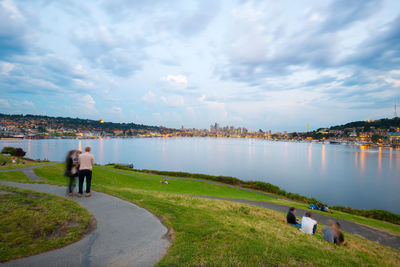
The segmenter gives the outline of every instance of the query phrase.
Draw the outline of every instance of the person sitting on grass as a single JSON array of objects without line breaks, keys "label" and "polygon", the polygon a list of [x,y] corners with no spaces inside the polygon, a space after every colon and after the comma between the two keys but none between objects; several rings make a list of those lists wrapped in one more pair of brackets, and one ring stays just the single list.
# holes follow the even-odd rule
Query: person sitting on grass
[{"label": "person sitting on grass", "polygon": [[336,224],[333,221],[329,221],[327,225],[322,229],[323,235],[323,239],[327,241],[327,242],[334,243],[336,238],[337,238],[337,233],[336,233],[334,224]]},{"label": "person sitting on grass", "polygon": [[309,211],[307,211],[302,219],[301,228],[300,230],[305,233],[310,234],[315,234],[317,226],[317,221],[313,219],[312,218],[312,213]]},{"label": "person sitting on grass", "polygon": [[332,221],[328,223],[328,226],[324,227],[323,232],[323,239],[331,243],[334,243],[339,246],[342,245],[347,245],[347,243],[344,239],[344,235],[343,234],[340,230],[341,226],[339,222],[332,222]]},{"label": "person sitting on grass", "polygon": [[335,222],[332,227],[336,234],[336,236],[334,240],[334,243],[339,246],[343,245],[347,245],[347,241],[344,240],[344,235],[340,230],[341,226],[339,222]]},{"label": "person sitting on grass", "polygon": [[296,209],[294,207],[290,207],[286,218],[287,219],[287,223],[300,228],[301,226],[301,222],[300,224],[298,218],[297,220],[295,213],[296,215]]}]

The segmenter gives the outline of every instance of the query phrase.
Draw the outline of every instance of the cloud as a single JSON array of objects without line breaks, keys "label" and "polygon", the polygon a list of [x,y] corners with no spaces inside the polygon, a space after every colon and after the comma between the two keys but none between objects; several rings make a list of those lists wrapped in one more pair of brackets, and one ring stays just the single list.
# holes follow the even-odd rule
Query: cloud
[{"label": "cloud", "polygon": [[147,56],[143,48],[147,46],[148,42],[144,39],[139,37],[127,39],[125,36],[119,35],[115,31],[111,31],[108,27],[101,25],[93,28],[76,30],[73,35],[72,41],[79,50],[81,55],[91,63],[92,67],[97,68],[99,67],[111,72],[113,74],[122,77],[127,77],[133,74],[142,68],[142,61],[147,58]]},{"label": "cloud", "polygon": [[210,24],[216,17],[220,9],[220,4],[218,1],[208,0],[196,1],[192,2],[186,1],[162,1],[158,0],[152,1],[139,1],[118,0],[105,2],[104,6],[104,10],[114,21],[127,21],[141,23],[147,27],[149,32],[155,31],[156,35],[166,34],[170,36],[188,38],[196,36],[205,31]]},{"label": "cloud", "polygon": [[78,108],[80,109],[80,113],[83,114],[87,113],[92,114],[96,112],[97,112],[97,110],[95,106],[96,102],[95,101],[91,95],[87,94],[87,95],[80,96],[78,99]]},{"label": "cloud", "polygon": [[210,122],[211,121],[218,121],[222,122],[227,120],[228,114],[225,103],[216,101],[209,101],[207,100],[205,95],[203,95],[197,99],[201,104],[205,105],[207,109],[207,114]]},{"label": "cloud", "polygon": [[34,108],[35,106],[33,102],[32,101],[22,100],[24,101],[16,102],[14,105],[18,107],[25,108]]},{"label": "cloud", "polygon": [[335,32],[349,26],[354,23],[358,21],[362,20],[370,16],[378,11],[382,5],[380,0],[355,0],[351,1],[341,0],[336,0],[331,3],[328,7],[325,12],[327,15],[319,29],[319,33],[324,34],[328,32]]},{"label": "cloud", "polygon": [[11,107],[8,101],[9,100],[4,99],[0,99],[0,107],[5,108],[9,108]]},{"label": "cloud", "polygon": [[184,106],[184,100],[183,96],[179,95],[171,95],[169,96],[163,96],[161,97],[161,101],[166,105],[172,107],[179,107]]},{"label": "cloud", "polygon": [[15,55],[26,54],[30,47],[30,43],[34,40],[34,35],[31,29],[34,23],[26,18],[21,12],[19,8],[10,0],[4,0],[0,2],[0,60],[8,60]]},{"label": "cloud", "polygon": [[167,82],[174,87],[178,89],[184,89],[188,84],[188,80],[186,76],[182,75],[168,75],[166,76],[161,78],[162,81],[166,81]]},{"label": "cloud", "polygon": [[142,96],[141,100],[145,102],[146,103],[151,104],[155,104],[157,100],[157,96],[151,91],[147,92],[144,96]]},{"label": "cloud", "polygon": [[15,68],[15,64],[10,63],[6,62],[2,62],[1,65],[1,74],[5,75],[9,75],[10,72]]},{"label": "cloud", "polygon": [[122,114],[122,108],[115,106],[113,106],[111,110],[112,113],[117,114]]}]

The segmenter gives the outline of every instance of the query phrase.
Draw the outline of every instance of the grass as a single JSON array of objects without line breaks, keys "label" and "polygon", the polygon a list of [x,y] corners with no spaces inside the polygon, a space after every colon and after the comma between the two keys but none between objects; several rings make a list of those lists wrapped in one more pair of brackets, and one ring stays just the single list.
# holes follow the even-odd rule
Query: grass
[{"label": "grass", "polygon": [[[134,170],[126,165],[114,164],[111,167],[118,169],[134,171],[138,171],[142,173],[147,173],[157,175],[163,175],[171,177],[203,179],[230,185],[234,185],[239,187],[251,189],[276,195],[292,201],[300,202],[308,204],[312,203],[317,204],[322,204],[322,202],[316,199],[285,191],[278,187],[267,182],[257,181],[244,181],[234,177],[226,176],[218,176],[194,173],[182,172],[168,171],[148,170],[144,169],[140,170]],[[400,225],[400,215],[384,210],[370,209],[372,210],[356,209],[348,207],[336,206],[331,208],[334,210],[341,211],[347,213],[361,216]]]},{"label": "grass", "polygon": [[0,181],[6,181],[17,182],[28,183],[32,181],[21,171],[8,171],[6,172],[0,172]]},{"label": "grass", "polygon": [[[6,161],[6,165],[4,166],[0,166],[0,170],[10,169],[14,169],[27,167],[32,166],[43,164],[43,162],[35,162],[30,160],[24,159],[19,159],[16,157],[8,156],[0,154],[0,164],[1,164],[5,161]],[[14,158],[20,163],[12,163],[12,158]]]},{"label": "grass", "polygon": [[[290,226],[285,223],[285,214],[280,212],[248,205],[218,200],[201,199],[180,194],[192,193],[207,195],[223,195],[236,198],[253,198],[268,197],[254,193],[227,187],[189,180],[171,179],[169,185],[160,184],[158,180],[153,180],[134,177],[95,167],[93,177],[93,189],[102,192],[133,202],[160,216],[166,225],[171,229],[173,242],[168,252],[158,264],[160,266],[266,266],[274,265],[285,266],[360,266],[396,266],[400,260],[400,254],[395,250],[357,236],[345,233],[346,239],[350,244],[346,247],[338,247],[314,236],[309,236]],[[63,169],[63,164],[40,167],[34,171],[49,183],[64,185],[66,179],[62,177]],[[321,234],[321,224],[316,232]]]},{"label": "grass", "polygon": [[[119,173],[97,167],[95,167],[93,171],[93,184],[101,183],[105,185],[116,186],[123,185],[127,187],[140,189],[150,191],[185,194],[190,195],[218,196],[223,197],[229,197],[265,201],[274,198],[269,196],[254,193],[234,188],[202,182],[182,179],[173,179],[169,180],[169,185],[161,184],[159,178],[151,180],[151,179],[132,177],[132,176]],[[64,168],[64,164],[57,164],[55,165],[47,166],[35,168],[35,173],[48,182],[59,185],[65,185],[67,179],[63,176]]]},{"label": "grass", "polygon": [[[169,179],[169,181],[173,186],[164,185],[159,183],[160,176],[134,171],[124,170],[118,169],[119,172],[140,176],[136,177],[117,178],[119,182],[122,178],[124,184],[138,188],[149,190],[156,190],[166,192],[207,196],[215,196],[242,199],[262,201],[309,210],[309,205],[304,203],[273,197],[253,192],[246,191],[220,185],[215,185],[203,182],[180,179]],[[312,212],[335,218],[343,219],[370,226],[393,234],[400,235],[400,225],[398,225],[383,221],[338,211],[334,211],[332,214],[325,212],[314,210]],[[156,179],[153,181],[146,179],[140,178],[139,177]],[[107,166],[108,169],[115,170],[112,166]],[[37,171],[45,169],[45,167],[37,168]],[[116,173],[109,172],[108,175],[112,176]],[[157,184],[157,188],[153,187],[153,184]],[[106,174],[101,172],[101,175]]]},{"label": "grass", "polygon": [[[10,261],[9,260],[31,255],[62,247],[78,240],[87,232],[91,217],[87,210],[82,207],[75,202],[56,196],[0,185],[1,194],[0,195],[0,262]],[[19,176],[18,172],[9,172],[13,175]]]}]

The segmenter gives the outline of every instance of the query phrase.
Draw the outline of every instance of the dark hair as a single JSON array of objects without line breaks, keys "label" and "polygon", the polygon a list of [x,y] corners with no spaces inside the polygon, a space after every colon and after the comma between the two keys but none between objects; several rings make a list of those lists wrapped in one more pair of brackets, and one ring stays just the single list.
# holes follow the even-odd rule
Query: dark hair
[{"label": "dark hair", "polygon": [[67,154],[66,158],[66,162],[69,160],[76,151],[77,150],[70,150]]},{"label": "dark hair", "polygon": [[90,147],[86,147],[85,150],[85,152],[90,152],[91,150],[91,148]]},{"label": "dark hair", "polygon": [[292,212],[297,209],[293,207],[291,207],[290,206],[289,211]]},{"label": "dark hair", "polygon": [[339,227],[337,228],[341,228],[341,226],[339,222],[334,223]]},{"label": "dark hair", "polygon": [[309,211],[308,210],[305,214],[306,217],[310,217],[311,218],[312,217],[312,213]]}]

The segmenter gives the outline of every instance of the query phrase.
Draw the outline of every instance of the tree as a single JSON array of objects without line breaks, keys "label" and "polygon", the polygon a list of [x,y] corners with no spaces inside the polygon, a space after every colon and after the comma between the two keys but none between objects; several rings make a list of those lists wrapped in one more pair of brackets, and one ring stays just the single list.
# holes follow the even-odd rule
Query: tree
[{"label": "tree", "polygon": [[381,136],[377,134],[373,134],[371,138],[371,141],[375,143],[379,142],[378,141],[381,137]]},{"label": "tree", "polygon": [[20,157],[24,157],[26,153],[22,148],[16,148],[15,151],[15,156]]},{"label": "tree", "polygon": [[12,147],[4,147],[1,152],[3,154],[9,154],[13,156],[15,156],[16,150],[16,148]]}]

